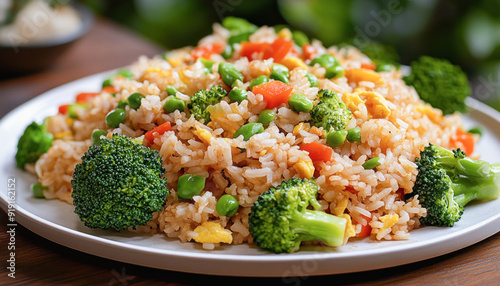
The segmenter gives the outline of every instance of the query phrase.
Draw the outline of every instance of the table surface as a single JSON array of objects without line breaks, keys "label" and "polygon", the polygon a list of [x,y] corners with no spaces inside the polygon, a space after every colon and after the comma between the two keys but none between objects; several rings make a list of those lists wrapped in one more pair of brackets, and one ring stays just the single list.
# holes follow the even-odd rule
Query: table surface
[{"label": "table surface", "polygon": [[[110,260],[90,255],[56,244],[37,235],[22,226],[18,226],[15,233],[16,243],[16,270],[15,279],[9,278],[6,266],[0,268],[0,285],[12,284],[73,285],[165,285],[191,285],[205,283],[209,285],[228,285],[265,283],[299,285],[305,284],[344,285],[396,285],[433,284],[438,281],[442,281],[447,285],[497,285],[500,278],[500,232],[476,244],[461,250],[439,257],[419,262],[386,269],[340,275],[285,278],[239,278],[190,274],[149,268]],[[15,107],[52,88],[88,75],[127,65],[136,60],[140,54],[151,56],[162,52],[161,48],[115,24],[103,19],[98,19],[88,34],[78,42],[49,69],[35,74],[20,77],[0,79],[0,118]],[[6,243],[9,239],[6,214],[0,210],[0,260],[5,264],[9,254]]]}]

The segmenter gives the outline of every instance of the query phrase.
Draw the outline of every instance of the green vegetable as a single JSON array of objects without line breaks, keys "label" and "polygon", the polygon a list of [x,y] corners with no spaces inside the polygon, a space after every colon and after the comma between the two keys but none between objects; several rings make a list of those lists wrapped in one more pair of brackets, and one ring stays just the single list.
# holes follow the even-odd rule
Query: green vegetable
[{"label": "green vegetable", "polygon": [[473,200],[493,200],[498,198],[500,193],[500,163],[494,164],[490,164],[484,161],[468,158],[461,149],[451,151],[436,145],[430,144],[420,152],[420,157],[415,159],[418,172],[412,195],[417,195],[422,207],[427,208],[427,216],[420,218],[421,223],[425,225],[444,226],[453,226],[461,217],[464,210],[464,206]]},{"label": "green vegetable", "polygon": [[295,43],[296,44],[300,47],[302,47],[304,44],[309,43],[309,40],[306,34],[301,31],[300,31],[297,30],[292,32],[292,38]]},{"label": "green vegetable", "polygon": [[243,134],[244,141],[248,141],[252,136],[263,132],[264,131],[263,124],[261,123],[248,123],[239,128],[235,133],[233,137],[234,138],[236,138]]},{"label": "green vegetable", "polygon": [[382,44],[376,41],[364,41],[362,45],[355,46],[363,53],[371,59],[376,65],[376,71],[391,71],[391,66],[395,66],[398,70],[400,66],[399,60],[399,56],[397,52],[393,46],[387,45]]},{"label": "green vegetable", "polygon": [[120,100],[117,105],[117,108],[126,109],[124,108],[128,105],[128,101],[126,100]]},{"label": "green vegetable", "polygon": [[217,202],[216,205],[216,209],[219,214],[225,216],[229,217],[233,216],[237,212],[239,208],[239,204],[237,200],[234,196],[228,194],[224,194],[226,195],[221,196]]},{"label": "green vegetable", "polygon": [[308,112],[312,110],[313,108],[313,101],[309,99],[305,96],[301,94],[293,94],[289,99],[288,103],[290,108],[294,111],[297,112]]},{"label": "green vegetable", "polygon": [[165,172],[162,166],[162,160],[157,151],[143,146],[131,138],[114,133],[112,139],[101,139],[100,145],[92,145],[82,158],[82,162],[76,165],[71,184],[73,189],[72,194],[75,211],[87,227],[107,229],[112,228],[116,230],[126,229],[130,227],[135,228],[152,220],[153,213],[162,210],[166,197],[169,193],[166,187],[167,183],[166,179],[162,178]]},{"label": "green vegetable", "polygon": [[337,147],[341,145],[345,142],[348,131],[342,130],[337,130],[339,131],[333,130],[329,132],[328,133],[326,137],[326,143],[330,146],[334,148],[335,147]]},{"label": "green vegetable", "polygon": [[223,53],[222,51],[221,55],[225,60],[226,58],[226,60],[231,58],[233,53],[233,49],[231,45],[226,45],[224,48]]},{"label": "green vegetable", "polygon": [[393,65],[389,64],[388,64],[378,63],[380,64],[376,64],[376,68],[375,71],[378,72],[390,72],[392,68]]},{"label": "green vegetable", "polygon": [[252,91],[254,86],[260,85],[265,83],[269,82],[269,77],[265,76],[266,75],[262,75],[255,78],[250,81],[250,83],[249,90]]},{"label": "green vegetable", "polygon": [[33,122],[25,128],[23,135],[20,138],[17,145],[17,152],[15,156],[17,167],[24,170],[26,164],[35,163],[41,155],[47,152],[52,145],[54,138],[52,134],[47,131],[45,124],[40,125],[35,122]]},{"label": "green vegetable", "polygon": [[367,161],[362,165],[364,169],[373,169],[379,166],[380,166],[379,159],[380,161],[380,157],[375,157],[373,158],[372,158]]},{"label": "green vegetable", "polygon": [[166,92],[167,90],[168,95],[170,95],[174,96],[179,92],[175,86],[171,85],[167,85],[165,88]]},{"label": "green vegetable", "polygon": [[349,142],[354,143],[354,142],[361,143],[361,139],[360,128],[357,127],[347,130],[347,137],[346,137]]},{"label": "green vegetable", "polygon": [[105,80],[104,81],[102,85],[103,88],[109,86],[113,86],[113,82],[116,77],[121,76],[129,80],[134,76],[134,73],[129,70],[125,69],[119,71],[115,74]]},{"label": "green vegetable", "polygon": [[93,131],[91,136],[93,144],[95,145],[99,145],[101,140],[101,136],[102,136],[106,137],[107,133],[106,131],[99,129],[97,129]]},{"label": "green vegetable", "polygon": [[182,112],[185,110],[186,104],[184,101],[174,96],[172,97],[171,97],[166,101],[165,102],[163,106],[163,110],[167,113],[171,113],[175,111],[176,110],[180,110],[178,111]]},{"label": "green vegetable", "polygon": [[347,220],[321,211],[307,209],[310,204],[314,209],[318,209],[320,205],[316,198],[319,188],[312,178],[311,180],[294,178],[282,182],[279,186],[271,188],[260,196],[251,208],[251,212],[249,216],[249,229],[255,243],[262,248],[277,253],[298,251],[302,241],[320,241],[329,246],[339,246],[343,244]]},{"label": "green vegetable", "polygon": [[336,66],[333,66],[326,68],[325,73],[325,78],[331,79],[332,78],[336,78],[343,77],[345,74],[344,68],[343,67],[339,65],[334,65]]},{"label": "green vegetable", "polygon": [[323,54],[315,58],[311,61],[310,66],[315,66],[313,65],[318,64],[322,67],[326,68],[339,65],[339,63],[333,55],[329,54]]},{"label": "green vegetable", "polygon": [[178,180],[177,191],[177,195],[179,199],[186,200],[192,199],[192,197],[201,193],[205,186],[205,178],[202,176],[187,174],[181,176]]},{"label": "green vegetable", "polygon": [[[212,68],[214,63],[215,63],[214,61],[203,58],[199,58],[198,60],[204,65],[207,70],[207,73],[212,73]],[[174,93],[173,95],[175,95]]]},{"label": "green vegetable", "polygon": [[78,117],[78,113],[86,109],[87,108],[86,104],[78,103],[72,103],[68,108],[68,116],[73,119],[77,119]]},{"label": "green vegetable", "polygon": [[321,89],[318,94],[319,102],[315,105],[310,113],[311,117],[310,123],[314,126],[318,127],[322,127],[328,133],[331,129],[338,130],[344,130],[346,125],[348,124],[351,119],[352,115],[350,110],[346,106],[339,96],[334,92],[330,90]]},{"label": "green vegetable", "polygon": [[234,44],[244,42],[244,41],[248,42],[250,35],[254,32],[243,32],[243,33],[230,36],[228,39],[228,45],[230,45],[232,47]]},{"label": "green vegetable", "polygon": [[274,63],[272,66],[272,72],[270,76],[271,79],[278,80],[284,83],[289,84],[289,71],[287,67],[283,65]]},{"label": "green vegetable", "polygon": [[207,124],[211,121],[210,116],[210,112],[206,109],[211,105],[219,103],[228,93],[223,89],[222,85],[218,86],[212,86],[212,88],[208,90],[200,90],[195,93],[191,98],[188,107],[190,111],[192,116],[199,121],[204,120],[204,124]]},{"label": "green vegetable", "polygon": [[232,86],[235,81],[238,80],[243,81],[244,77],[241,73],[237,71],[233,64],[225,62],[223,62],[219,64],[218,68],[218,72],[220,75],[224,83],[228,86]]},{"label": "green vegetable", "polygon": [[136,92],[136,93],[131,94],[127,99],[130,107],[131,108],[135,110],[139,109],[141,105],[142,99],[145,98],[142,94]]},{"label": "green vegetable", "polygon": [[455,112],[465,112],[466,108],[465,99],[471,94],[471,89],[466,75],[461,68],[452,64],[448,60],[434,58],[426,56],[422,56],[418,60],[411,63],[411,74],[403,78],[407,85],[413,86],[419,95],[421,99],[430,104],[434,107],[442,110],[444,115],[451,114]]},{"label": "green vegetable", "polygon": [[318,87],[319,83],[319,81],[317,77],[313,74],[309,73],[308,72],[305,76],[308,80],[310,84],[310,87]]},{"label": "green vegetable", "polygon": [[483,132],[481,127],[477,126],[475,127],[474,127],[468,130],[467,133],[474,134],[478,134],[476,135],[482,136],[482,134]]},{"label": "green vegetable", "polygon": [[45,190],[49,188],[43,186],[39,181],[38,183],[32,184],[31,187],[32,192],[34,197],[37,198],[45,198],[43,192]]},{"label": "green vegetable", "polygon": [[117,109],[110,111],[106,116],[105,120],[106,124],[110,127],[115,128],[119,127],[119,124],[124,122],[126,118],[126,113],[124,109],[118,108]]},{"label": "green vegetable", "polygon": [[275,111],[271,109],[267,109],[265,110],[264,110],[259,114],[258,119],[257,121],[260,123],[265,127],[269,126],[270,123],[273,122],[276,116]]},{"label": "green vegetable", "polygon": [[247,99],[247,94],[246,90],[236,87],[229,92],[228,97],[231,100],[240,103],[244,100]]},{"label": "green vegetable", "polygon": [[251,33],[255,32],[258,28],[258,27],[244,19],[230,16],[229,17],[225,17],[223,21],[222,22],[222,26],[228,30],[233,34],[247,33]]}]

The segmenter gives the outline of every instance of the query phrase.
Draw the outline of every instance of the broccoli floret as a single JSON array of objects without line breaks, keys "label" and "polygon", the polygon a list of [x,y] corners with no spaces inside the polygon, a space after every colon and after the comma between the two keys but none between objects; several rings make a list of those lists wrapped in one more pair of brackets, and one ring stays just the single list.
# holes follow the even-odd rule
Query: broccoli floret
[{"label": "broccoli floret", "polygon": [[207,109],[208,106],[216,104],[220,102],[228,93],[223,89],[222,85],[218,86],[214,86],[208,90],[200,90],[195,93],[191,98],[188,107],[190,111],[192,116],[196,119],[200,121],[203,119],[205,125],[211,121],[210,117],[210,113]]},{"label": "broccoli floret", "polygon": [[397,52],[393,46],[385,45],[376,41],[368,41],[361,44],[355,45],[358,49],[372,60],[376,65],[378,69],[386,65],[392,65],[399,69],[399,65],[400,67],[399,60],[399,56]]},{"label": "broccoli floret", "polygon": [[320,211],[307,209],[309,205],[317,209],[320,205],[316,199],[316,195],[319,188],[312,178],[311,180],[304,179],[293,178],[282,182],[279,186],[270,189],[261,195],[251,208],[251,212],[249,216],[249,228],[253,238],[258,246],[276,253],[291,252],[298,250],[302,241],[320,241],[330,246],[339,246],[343,244],[346,225],[346,219],[342,218]]},{"label": "broccoli floret", "polygon": [[318,94],[319,102],[315,105],[310,113],[311,118],[310,123],[314,126],[318,127],[322,127],[328,133],[331,129],[338,130],[343,130],[348,123],[351,119],[352,115],[351,111],[349,110],[339,96],[334,92],[330,90],[321,89]]},{"label": "broccoli floret", "polygon": [[73,189],[72,194],[75,211],[87,227],[107,229],[112,228],[119,230],[143,225],[152,219],[153,212],[160,211],[165,203],[166,196],[170,193],[166,187],[166,179],[162,178],[165,172],[161,158],[156,150],[152,150],[139,144],[134,140],[122,135],[114,134],[112,139],[100,139],[100,145],[92,145],[82,158],[82,162],[76,166],[71,183]]},{"label": "broccoli floret", "polygon": [[18,142],[17,148],[17,152],[15,156],[16,162],[18,167],[24,170],[26,164],[35,163],[41,155],[47,152],[52,145],[54,138],[52,134],[47,131],[45,124],[40,125],[33,121],[31,124],[27,126],[23,134],[20,138]]},{"label": "broccoli floret", "polygon": [[407,85],[413,86],[422,100],[430,104],[434,107],[442,110],[444,115],[451,114],[457,111],[463,113],[466,109],[465,99],[470,95],[471,89],[466,75],[459,66],[454,65],[446,60],[424,56],[411,63],[411,74],[403,78]]},{"label": "broccoli floret", "polygon": [[420,152],[420,158],[416,158],[415,162],[417,166],[418,173],[414,187],[411,195],[417,195],[422,206],[427,209],[427,216],[420,219],[423,225],[446,226],[452,226],[461,218],[466,204],[473,200],[493,200],[498,198],[500,191],[500,164],[490,164],[484,161],[472,159],[466,156],[464,152],[459,149],[451,151],[436,145],[430,144]]}]

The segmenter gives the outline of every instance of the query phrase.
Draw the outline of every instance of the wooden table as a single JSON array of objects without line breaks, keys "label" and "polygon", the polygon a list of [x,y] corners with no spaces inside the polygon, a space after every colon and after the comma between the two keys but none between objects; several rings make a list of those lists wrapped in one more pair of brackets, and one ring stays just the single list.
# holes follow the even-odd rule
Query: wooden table
[{"label": "wooden table", "polygon": [[[500,233],[474,245],[447,255],[424,261],[392,268],[351,274],[289,278],[241,278],[199,275],[153,269],[109,260],[79,252],[54,243],[39,236],[19,225],[16,230],[16,279],[7,278],[8,271],[5,266],[8,258],[7,242],[9,238],[7,231],[7,215],[0,210],[0,259],[2,263],[0,270],[0,285],[26,284],[31,285],[107,285],[189,285],[205,283],[209,285],[231,285],[267,283],[297,285],[305,284],[328,285],[353,284],[360,285],[407,285],[444,283],[444,285],[499,285],[500,277]],[[27,76],[0,80],[0,118],[11,109],[52,88],[84,76],[126,65],[136,60],[139,55],[144,54],[151,56],[160,53],[162,49],[130,32],[103,19],[98,19],[89,34],[82,39],[50,69],[39,73]]]}]

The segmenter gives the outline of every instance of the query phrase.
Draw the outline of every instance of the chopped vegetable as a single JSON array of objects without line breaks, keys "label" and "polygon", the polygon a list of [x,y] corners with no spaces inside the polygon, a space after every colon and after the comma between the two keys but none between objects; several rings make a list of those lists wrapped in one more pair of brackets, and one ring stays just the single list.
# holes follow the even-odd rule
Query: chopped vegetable
[{"label": "chopped vegetable", "polygon": [[333,149],[320,143],[316,142],[312,142],[310,143],[304,143],[300,145],[300,150],[307,151],[309,154],[309,156],[313,162],[321,161],[326,162],[330,161],[333,153]]},{"label": "chopped vegetable", "polygon": [[261,112],[258,117],[258,122],[263,124],[264,127],[266,127],[272,122],[273,122],[276,116],[276,113],[271,109],[266,109]]},{"label": "chopped vegetable", "polygon": [[241,134],[243,137],[243,141],[248,141],[252,136],[263,132],[264,131],[263,124],[261,123],[248,123],[239,128],[235,133],[233,137],[238,138]]},{"label": "chopped vegetable", "polygon": [[172,130],[171,125],[171,123],[167,121],[167,122],[164,123],[147,132],[146,132],[144,137],[148,142],[152,143],[156,137],[161,136],[166,132]]},{"label": "chopped vegetable", "polygon": [[310,112],[313,108],[313,101],[301,94],[293,94],[288,101],[288,104],[291,109],[296,112]]},{"label": "chopped vegetable", "polygon": [[203,89],[198,91],[192,96],[188,105],[188,109],[190,110],[192,116],[199,121],[204,120],[204,123],[207,124],[211,121],[210,116],[210,112],[206,109],[210,106],[218,103],[228,94],[221,85],[217,86],[212,86],[212,88],[208,90]]},{"label": "chopped vegetable", "polygon": [[266,102],[266,108],[271,109],[279,106],[284,103],[287,103],[290,97],[293,87],[279,81],[270,81],[270,82],[259,85],[254,86],[252,90],[253,94],[261,94]]},{"label": "chopped vegetable", "polygon": [[460,147],[465,153],[468,156],[472,155],[474,151],[474,147],[475,143],[472,134],[469,133],[464,131],[460,128],[458,128],[455,135],[450,139],[450,143],[457,148]]},{"label": "chopped vegetable", "polygon": [[205,186],[205,178],[197,175],[186,174],[179,177],[177,187],[177,195],[179,199],[186,200],[192,199],[192,197],[201,193]]},{"label": "chopped vegetable", "polygon": [[24,170],[26,164],[35,163],[41,155],[47,152],[52,145],[54,138],[52,134],[47,131],[45,124],[40,125],[35,122],[33,122],[25,128],[23,135],[20,138],[17,145],[17,152],[15,156],[17,167]]},{"label": "chopped vegetable", "polygon": [[364,169],[373,169],[379,166],[380,166],[380,161],[379,163],[380,157],[377,156],[377,157],[372,158],[367,161],[362,165]]}]

